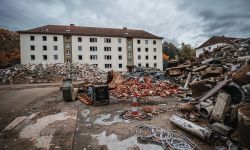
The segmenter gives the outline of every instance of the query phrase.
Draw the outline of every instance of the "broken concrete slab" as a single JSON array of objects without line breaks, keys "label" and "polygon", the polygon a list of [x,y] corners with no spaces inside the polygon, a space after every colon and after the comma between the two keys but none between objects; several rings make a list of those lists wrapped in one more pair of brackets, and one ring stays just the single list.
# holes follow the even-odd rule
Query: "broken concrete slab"
[{"label": "broken concrete slab", "polygon": [[14,119],[11,123],[7,125],[5,129],[2,131],[9,130],[10,130],[14,128],[22,122],[28,117],[26,116],[20,116],[22,117],[18,117]]},{"label": "broken concrete slab", "polygon": [[230,127],[220,123],[216,122],[212,124],[212,129],[216,132],[224,136],[228,136],[229,134],[229,133],[234,129]]},{"label": "broken concrete slab", "polygon": [[210,121],[215,121],[219,122],[224,123],[225,116],[227,107],[230,105],[231,101],[231,96],[228,94],[224,92],[220,92],[217,96],[217,100],[211,115],[210,117]]}]

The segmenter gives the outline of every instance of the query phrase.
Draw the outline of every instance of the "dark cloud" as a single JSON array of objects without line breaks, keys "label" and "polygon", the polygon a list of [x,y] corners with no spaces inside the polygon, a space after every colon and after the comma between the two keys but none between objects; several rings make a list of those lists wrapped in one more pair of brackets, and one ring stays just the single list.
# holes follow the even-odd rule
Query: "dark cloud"
[{"label": "dark cloud", "polygon": [[250,0],[215,0],[217,1],[204,0],[200,1],[196,0],[128,0],[76,0],[71,1],[67,0],[0,0],[0,27],[22,30],[20,29],[28,29],[47,24],[68,24],[73,23],[84,26],[113,27],[121,28],[125,26],[129,28],[143,29],[163,37],[168,41],[172,42],[178,46],[181,42],[189,43],[194,46],[202,42],[211,36],[215,35],[219,35],[243,37],[250,37]]}]

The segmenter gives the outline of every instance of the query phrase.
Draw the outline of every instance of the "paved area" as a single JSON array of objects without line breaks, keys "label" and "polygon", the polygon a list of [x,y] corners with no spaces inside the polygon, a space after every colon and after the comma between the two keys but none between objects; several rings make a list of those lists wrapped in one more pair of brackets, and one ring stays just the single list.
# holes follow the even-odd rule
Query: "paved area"
[{"label": "paved area", "polygon": [[[86,105],[79,101],[65,102],[62,99],[62,94],[59,90],[59,84],[47,84],[39,85],[31,84],[33,85],[15,86],[11,85],[3,87],[0,86],[0,105],[1,109],[0,120],[0,149],[12,150],[25,149],[29,150],[38,149],[62,149],[85,150],[110,150],[123,149],[136,150],[141,149],[146,150],[163,149],[159,145],[143,143],[138,142],[133,131],[135,127],[140,124],[145,123],[171,130],[179,130],[188,137],[202,149],[207,150],[213,149],[213,145],[209,145],[203,142],[191,135],[182,131],[171,124],[169,120],[170,116],[179,112],[176,110],[176,106],[179,102],[177,98],[173,97],[149,97],[143,100],[142,105],[155,105],[164,104],[170,109],[155,116],[152,120],[132,121],[125,120],[119,117],[119,114],[124,110],[130,110],[131,108],[129,101],[122,101],[111,96],[111,103],[108,105],[95,107]],[[13,129],[2,131],[7,125],[19,116],[24,116],[27,118]]]}]

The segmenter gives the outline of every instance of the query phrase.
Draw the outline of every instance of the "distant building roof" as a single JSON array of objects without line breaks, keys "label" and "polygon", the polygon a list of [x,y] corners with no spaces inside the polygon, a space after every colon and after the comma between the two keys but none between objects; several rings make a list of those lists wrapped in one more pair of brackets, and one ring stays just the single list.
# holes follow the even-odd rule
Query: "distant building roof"
[{"label": "distant building roof", "polygon": [[150,33],[143,30],[138,30],[123,28],[124,29],[112,28],[106,28],[90,27],[76,26],[72,24],[67,26],[65,25],[49,25],[43,26],[28,30],[23,31],[19,31],[19,33],[36,34],[51,34],[70,35],[76,35],[91,36],[95,36],[114,37],[132,37],[137,38],[156,39],[163,39],[163,38]]},{"label": "distant building roof", "polygon": [[239,38],[232,37],[218,36],[214,36],[212,37],[195,49],[197,49],[205,47],[219,43],[221,43],[232,44],[232,40],[238,39]]}]

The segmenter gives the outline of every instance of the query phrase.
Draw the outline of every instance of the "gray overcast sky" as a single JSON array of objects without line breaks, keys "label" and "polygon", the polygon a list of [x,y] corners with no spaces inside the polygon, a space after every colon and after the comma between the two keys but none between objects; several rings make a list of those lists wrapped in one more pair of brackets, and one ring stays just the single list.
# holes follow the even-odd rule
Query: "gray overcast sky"
[{"label": "gray overcast sky", "polygon": [[72,23],[82,26],[109,27],[121,28],[125,26],[129,28],[142,29],[163,37],[164,39],[177,45],[183,42],[188,43],[194,46],[203,42],[212,35],[220,35],[240,37],[250,37],[250,0],[166,0],[71,0],[0,0],[0,27],[18,30],[28,29],[48,24],[62,24],[66,25]]}]

